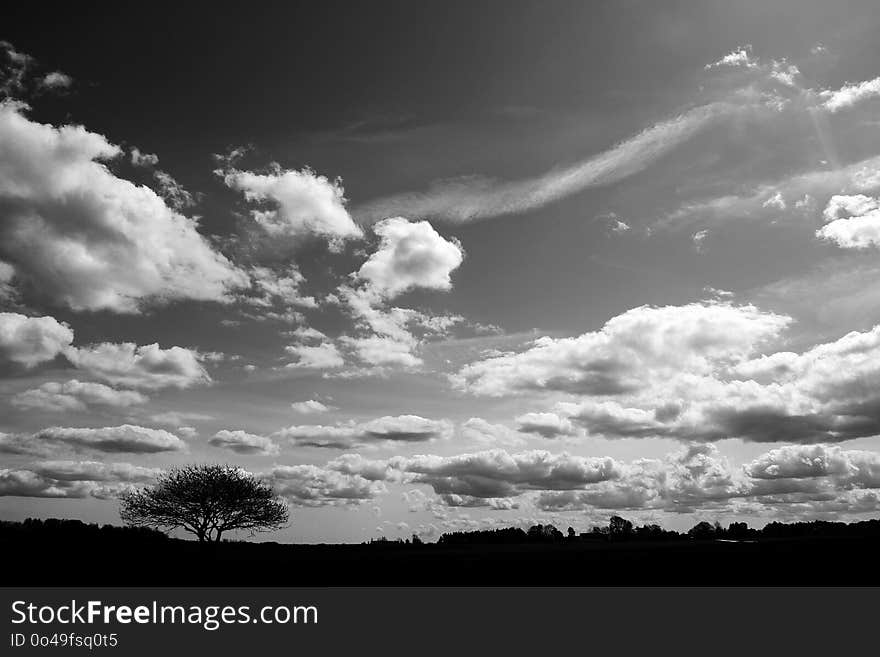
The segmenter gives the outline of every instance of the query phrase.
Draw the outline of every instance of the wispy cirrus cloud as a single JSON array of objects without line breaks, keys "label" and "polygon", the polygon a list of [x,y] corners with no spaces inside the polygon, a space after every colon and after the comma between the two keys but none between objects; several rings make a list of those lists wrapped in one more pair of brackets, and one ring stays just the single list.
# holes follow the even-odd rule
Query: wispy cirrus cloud
[{"label": "wispy cirrus cloud", "polygon": [[535,177],[516,181],[505,181],[482,176],[469,176],[437,181],[425,191],[398,194],[368,202],[354,209],[353,214],[362,222],[371,222],[399,215],[430,218],[455,223],[464,223],[533,210],[589,188],[612,184],[646,169],[666,154],[704,130],[734,113],[738,107],[733,103],[716,102],[693,108],[671,119],[659,123],[599,154],[587,158],[573,165],[559,168]]}]

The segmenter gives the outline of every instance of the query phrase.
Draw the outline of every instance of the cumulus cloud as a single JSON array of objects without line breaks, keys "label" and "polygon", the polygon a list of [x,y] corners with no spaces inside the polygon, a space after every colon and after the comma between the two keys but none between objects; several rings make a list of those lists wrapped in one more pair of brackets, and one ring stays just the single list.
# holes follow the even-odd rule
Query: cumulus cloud
[{"label": "cumulus cloud", "polygon": [[54,412],[84,411],[91,405],[97,405],[113,407],[123,407],[146,403],[149,399],[139,392],[130,390],[118,390],[100,383],[86,382],[73,379],[63,382],[47,382],[36,388],[24,391],[13,396],[9,402],[16,407]]},{"label": "cumulus cloud", "polygon": [[518,425],[518,430],[524,433],[533,433],[541,436],[545,438],[555,438],[561,436],[570,436],[576,434],[576,429],[569,419],[550,412],[538,413],[533,412],[522,415],[515,419]]},{"label": "cumulus cloud", "polygon": [[51,316],[37,317],[29,317],[16,313],[1,312],[0,317],[0,359],[19,364],[29,368],[51,360],[66,352],[73,340],[74,334],[67,324],[59,322]]},{"label": "cumulus cloud", "polygon": [[451,423],[445,420],[431,420],[415,415],[401,415],[399,416],[386,416],[365,422],[356,422],[338,423],[334,425],[294,425],[277,432],[276,437],[289,440],[295,446],[343,449],[380,443],[392,444],[397,443],[417,443],[450,437],[453,428]]},{"label": "cumulus cloud", "polygon": [[289,265],[285,271],[279,272],[267,267],[257,266],[251,267],[249,271],[252,282],[251,295],[242,296],[242,300],[249,305],[265,308],[271,308],[275,306],[287,307],[316,308],[318,304],[314,297],[305,295],[301,291],[301,287],[305,282],[305,278],[295,265]]},{"label": "cumulus cloud", "polygon": [[836,341],[818,345],[802,353],[778,352],[743,361],[707,375],[680,372],[638,393],[615,399],[586,399],[579,402],[560,402],[557,409],[592,434],[607,437],[665,437],[701,441],[737,438],[750,441],[808,443],[835,442],[880,434],[880,398],[874,392],[873,383],[880,375],[876,360],[880,346],[880,327],[864,333],[853,332]]},{"label": "cumulus cloud", "polygon": [[56,90],[69,89],[73,84],[73,78],[69,75],[60,71],[52,71],[43,76],[38,85],[43,89]]},{"label": "cumulus cloud", "polygon": [[823,213],[823,217],[827,223],[816,232],[817,238],[836,243],[840,248],[857,249],[880,246],[880,200],[860,194],[858,195],[836,195],[831,198]]},{"label": "cumulus cloud", "polygon": [[754,353],[760,345],[776,337],[790,323],[790,318],[761,311],[752,306],[705,302],[678,306],[655,307],[643,306],[628,311],[608,321],[602,329],[573,338],[554,339],[542,336],[523,352],[504,354],[466,365],[452,380],[458,387],[476,394],[495,396],[537,390],[559,391],[589,395],[614,395],[637,390],[648,385],[649,379],[680,370],[708,373],[719,363],[739,361]]},{"label": "cumulus cloud", "polygon": [[755,68],[759,65],[752,56],[752,45],[746,44],[727,54],[714,63],[708,64],[704,67],[707,70],[719,67],[738,67]]},{"label": "cumulus cloud", "polygon": [[711,445],[691,445],[661,459],[642,459],[625,465],[621,477],[578,490],[566,491],[545,491],[539,494],[536,505],[546,511],[567,511],[591,509],[618,510],[660,510],[677,513],[690,513],[709,510],[732,511],[750,505],[752,512],[768,512],[778,515],[815,517],[833,510],[838,513],[856,513],[877,510],[880,506],[876,489],[880,484],[877,474],[880,454],[822,446],[790,446],[764,454],[742,468],[735,468]]},{"label": "cumulus cloud", "polygon": [[873,98],[880,97],[880,76],[871,80],[861,82],[853,84],[847,84],[836,90],[828,90],[820,92],[819,96],[823,99],[823,107],[833,113],[849,108],[865,100]]},{"label": "cumulus cloud", "polygon": [[138,311],[143,303],[187,299],[229,301],[231,290],[248,285],[247,276],[216,251],[198,231],[196,222],[169,208],[155,192],[113,175],[104,163],[122,154],[120,148],[81,126],[54,126],[33,122],[24,115],[24,105],[8,102],[0,104],[0,191],[0,257],[15,267],[16,281],[42,297],[77,310],[107,310],[130,313]]},{"label": "cumulus cloud", "polygon": [[50,443],[68,445],[73,447],[111,453],[153,453],[185,450],[186,444],[175,435],[166,431],[126,424],[114,427],[92,428],[52,427],[44,429],[34,434],[33,439]]},{"label": "cumulus cloud", "polygon": [[357,277],[366,282],[370,290],[385,298],[392,298],[411,289],[418,288],[442,290],[449,290],[452,286],[450,274],[461,265],[464,254],[458,242],[445,239],[426,221],[411,222],[400,216],[377,222],[372,229],[380,238],[380,244],[358,271]]},{"label": "cumulus cloud", "polygon": [[170,387],[182,389],[211,381],[210,377],[202,365],[200,352],[177,346],[164,349],[157,344],[139,346],[133,343],[101,343],[85,347],[68,349],[65,355],[75,366],[97,378],[115,385],[152,390]]},{"label": "cumulus cloud", "polygon": [[397,366],[407,368],[417,367],[423,363],[422,359],[413,353],[419,342],[413,337],[408,337],[404,339],[381,335],[375,335],[364,337],[357,337],[343,336],[340,341],[352,349],[360,360],[371,365],[380,366]]},{"label": "cumulus cloud", "polygon": [[417,488],[403,494],[412,511],[427,510],[442,516],[442,507],[484,507],[499,510],[518,508],[524,499],[546,512],[579,511],[661,511],[674,513],[731,512],[748,508],[751,513],[815,517],[828,512],[857,513],[880,510],[880,454],[825,445],[789,446],[763,454],[741,467],[734,467],[715,445],[692,443],[662,457],[622,462],[610,457],[587,457],[536,450],[511,453],[501,448],[448,456],[433,455],[397,456],[386,459],[369,459],[359,454],[345,454],[321,466],[307,465],[278,467],[268,476],[283,488],[288,480],[287,494],[300,504],[319,505],[364,501],[386,491],[385,483],[430,486],[436,497],[430,497]]},{"label": "cumulus cloud", "polygon": [[307,414],[324,413],[330,410],[332,408],[319,401],[310,399],[305,401],[295,402],[291,403],[291,408],[295,411],[302,414]]},{"label": "cumulus cloud", "polygon": [[363,334],[358,336],[343,336],[341,342],[354,350],[360,360],[371,365],[390,365],[415,366],[421,364],[421,359],[413,353],[419,345],[419,341],[408,328],[408,324],[414,320],[416,313],[408,309],[393,307],[388,309],[380,296],[365,288],[355,289],[345,285],[339,287],[340,296],[356,321],[356,326]]},{"label": "cumulus cloud", "polygon": [[161,170],[155,170],[152,174],[158,193],[165,202],[172,208],[180,212],[192,206],[196,205],[199,194],[194,195],[190,192],[170,174]]},{"label": "cumulus cloud", "polygon": [[438,495],[455,495],[471,498],[489,499],[515,496],[530,490],[565,490],[581,488],[585,485],[619,477],[621,473],[621,465],[610,457],[593,458],[570,455],[566,453],[556,454],[541,450],[536,450],[511,454],[500,448],[479,452],[450,456],[421,455],[410,457],[395,457],[389,461],[394,467],[407,475],[407,482],[429,484]]},{"label": "cumulus cloud", "polygon": [[279,451],[278,447],[270,438],[245,432],[241,430],[220,430],[208,441],[212,446],[228,449],[240,454],[278,455]]},{"label": "cumulus cloud", "polygon": [[161,469],[138,466],[127,463],[109,463],[94,461],[80,461],[56,460],[54,461],[43,461],[29,467],[34,472],[45,477],[62,481],[128,482],[137,483],[151,482],[161,473]]},{"label": "cumulus cloud", "polygon": [[121,492],[131,489],[134,484],[150,482],[162,472],[158,469],[141,467],[125,463],[108,463],[89,461],[44,461],[20,470],[0,469],[0,496],[44,497],[53,498],[79,498],[90,497],[105,499],[118,496]]},{"label": "cumulus cloud", "polygon": [[521,435],[514,430],[502,424],[491,423],[482,418],[472,417],[461,424],[460,431],[462,438],[466,441],[485,446],[509,446],[514,447],[522,445],[525,441]]},{"label": "cumulus cloud", "polygon": [[473,176],[437,181],[425,192],[404,193],[373,201],[355,209],[355,216],[366,221],[380,220],[398,215],[417,216],[462,223],[532,210],[592,187],[609,185],[644,170],[659,159],[704,130],[735,113],[735,106],[723,103],[714,103],[695,108],[677,117],[657,124],[604,152],[567,167],[558,168],[537,177],[516,181],[504,181],[478,176]]},{"label": "cumulus cloud", "polygon": [[140,167],[154,167],[158,165],[159,159],[157,155],[140,151],[138,147],[132,147],[130,154],[130,159],[133,166]]},{"label": "cumulus cloud", "polygon": [[29,74],[35,62],[32,57],[16,49],[12,43],[0,39],[0,97],[18,97],[25,89]]},{"label": "cumulus cloud", "polygon": [[348,474],[334,469],[313,465],[276,466],[266,477],[273,485],[277,493],[283,496],[293,504],[308,507],[355,505],[371,500],[387,491],[385,483],[379,480],[371,480],[357,474]]},{"label": "cumulus cloud", "polygon": [[769,346],[782,341],[782,332],[791,318],[759,311],[756,307],[716,302],[664,308],[638,308],[612,319],[599,331],[564,339],[541,338],[523,352],[502,354],[466,365],[453,379],[460,388],[476,394],[498,396],[534,392],[562,395],[552,411],[592,435],[608,438],[664,437],[690,441],[713,441],[731,438],[757,442],[823,443],[841,441],[880,434],[880,400],[875,383],[880,381],[880,326],[865,332],[852,332],[835,341],[819,344],[802,352],[768,351]]},{"label": "cumulus cloud", "polygon": [[696,510],[717,507],[744,493],[742,478],[734,473],[727,459],[719,454],[714,445],[691,445],[662,459],[642,459],[620,466],[618,477],[600,482],[580,490],[542,491],[535,504],[544,511],[582,510],[586,508],[615,509],[661,509],[674,512],[689,513]]},{"label": "cumulus cloud", "polygon": [[413,332],[419,328],[424,334],[442,334],[465,319],[455,315],[432,315],[412,309],[389,306],[388,301],[405,292],[416,288],[446,291],[452,288],[451,273],[460,266],[465,254],[457,241],[444,239],[428,222],[411,222],[399,217],[379,222],[374,228],[381,242],[354,276],[359,286],[341,285],[338,289],[338,297],[354,318],[358,334],[342,336],[339,342],[349,348],[362,363],[378,367],[393,366],[412,368],[423,364],[416,352],[423,340]]},{"label": "cumulus cloud", "polygon": [[323,342],[316,345],[309,345],[299,344],[286,346],[285,351],[298,359],[294,362],[287,364],[286,367],[293,368],[330,369],[342,367],[345,362],[336,345],[331,342]]},{"label": "cumulus cloud", "polygon": [[769,451],[744,466],[745,470],[751,478],[763,480],[830,478],[834,480],[835,488],[848,487],[880,488],[880,453],[860,450],[846,450],[838,446],[819,445],[791,445]]},{"label": "cumulus cloud", "polygon": [[46,456],[51,452],[50,445],[33,440],[30,435],[18,433],[7,433],[0,431],[0,454],[22,455],[33,456]]},{"label": "cumulus cloud", "polygon": [[15,276],[15,271],[11,264],[0,261],[0,301],[12,301],[17,295],[13,285],[13,279]]},{"label": "cumulus cloud", "polygon": [[227,186],[244,194],[246,200],[259,206],[251,211],[254,221],[273,237],[300,237],[311,234],[325,237],[336,241],[362,237],[362,230],[354,223],[345,206],[346,202],[340,180],[332,181],[307,168],[300,171],[283,169],[274,163],[269,172],[263,174],[232,168],[217,170]]}]

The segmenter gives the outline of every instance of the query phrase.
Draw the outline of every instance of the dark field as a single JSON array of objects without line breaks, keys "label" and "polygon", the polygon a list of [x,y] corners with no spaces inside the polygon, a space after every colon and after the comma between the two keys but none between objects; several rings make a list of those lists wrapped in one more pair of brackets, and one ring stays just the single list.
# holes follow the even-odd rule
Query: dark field
[{"label": "dark field", "polygon": [[810,535],[761,537],[744,540],[676,538],[660,540],[579,538],[554,542],[508,544],[416,545],[393,542],[355,545],[305,545],[235,542],[208,545],[168,538],[155,532],[63,523],[24,530],[22,523],[4,523],[0,529],[0,549],[6,557],[5,585],[143,586],[202,585],[298,586],[549,585],[880,585],[878,520],[852,525],[828,524],[826,535],[814,530]]}]

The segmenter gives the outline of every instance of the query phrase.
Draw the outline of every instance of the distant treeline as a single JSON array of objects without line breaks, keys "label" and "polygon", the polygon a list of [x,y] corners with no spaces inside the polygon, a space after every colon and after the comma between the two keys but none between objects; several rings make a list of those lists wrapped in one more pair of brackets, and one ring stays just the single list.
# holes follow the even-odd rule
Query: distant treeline
[{"label": "distant treeline", "polygon": [[50,540],[61,538],[68,540],[114,542],[131,542],[169,541],[168,535],[156,530],[147,528],[120,526],[106,524],[102,526],[95,523],[88,523],[75,519],[41,519],[29,518],[21,522],[11,521],[0,521],[0,538],[6,540],[19,538],[23,540],[45,539]]},{"label": "distant treeline", "polygon": [[[593,527],[590,531],[578,533],[571,527],[564,533],[551,524],[536,524],[526,530],[518,527],[443,533],[436,543],[442,546],[520,544],[589,543],[600,541],[640,541],[713,540],[723,539],[740,541],[766,538],[829,537],[880,537],[880,518],[850,523],[822,521],[784,523],[772,522],[760,529],[750,528],[745,522],[733,522],[725,528],[718,523],[700,522],[685,533],[665,529],[656,524],[637,525],[619,516],[612,516],[607,526]],[[74,519],[39,519],[29,518],[21,522],[0,520],[0,541],[42,542],[61,540],[85,543],[167,543],[174,540],[161,531],[145,528],[89,523]],[[411,539],[372,539],[368,544],[380,546],[426,545],[416,534]]]},{"label": "distant treeline", "polygon": [[636,527],[633,523],[618,516],[613,516],[607,526],[593,527],[589,532],[578,533],[570,526],[565,534],[552,525],[535,525],[526,530],[519,528],[507,528],[446,533],[440,536],[438,543],[444,545],[486,544],[557,543],[569,542],[639,540],[655,541],[692,539],[697,540],[755,540],[759,538],[869,536],[880,537],[880,520],[876,519],[851,523],[820,521],[785,523],[771,522],[761,529],[751,528],[744,522],[733,522],[725,528],[719,523],[700,522],[685,533],[665,529],[655,524],[648,524]]}]

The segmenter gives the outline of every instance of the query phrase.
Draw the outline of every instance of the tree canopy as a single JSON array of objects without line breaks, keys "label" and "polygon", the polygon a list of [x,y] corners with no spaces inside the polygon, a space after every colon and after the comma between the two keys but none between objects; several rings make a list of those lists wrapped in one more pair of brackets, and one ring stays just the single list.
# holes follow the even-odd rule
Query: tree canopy
[{"label": "tree canopy", "polygon": [[171,470],[161,475],[155,485],[126,493],[121,496],[120,516],[127,525],[171,530],[179,528],[196,536],[201,541],[219,542],[224,531],[244,530],[252,532],[279,530],[289,520],[288,504],[275,494],[270,485],[239,468],[226,465],[190,465]]}]

